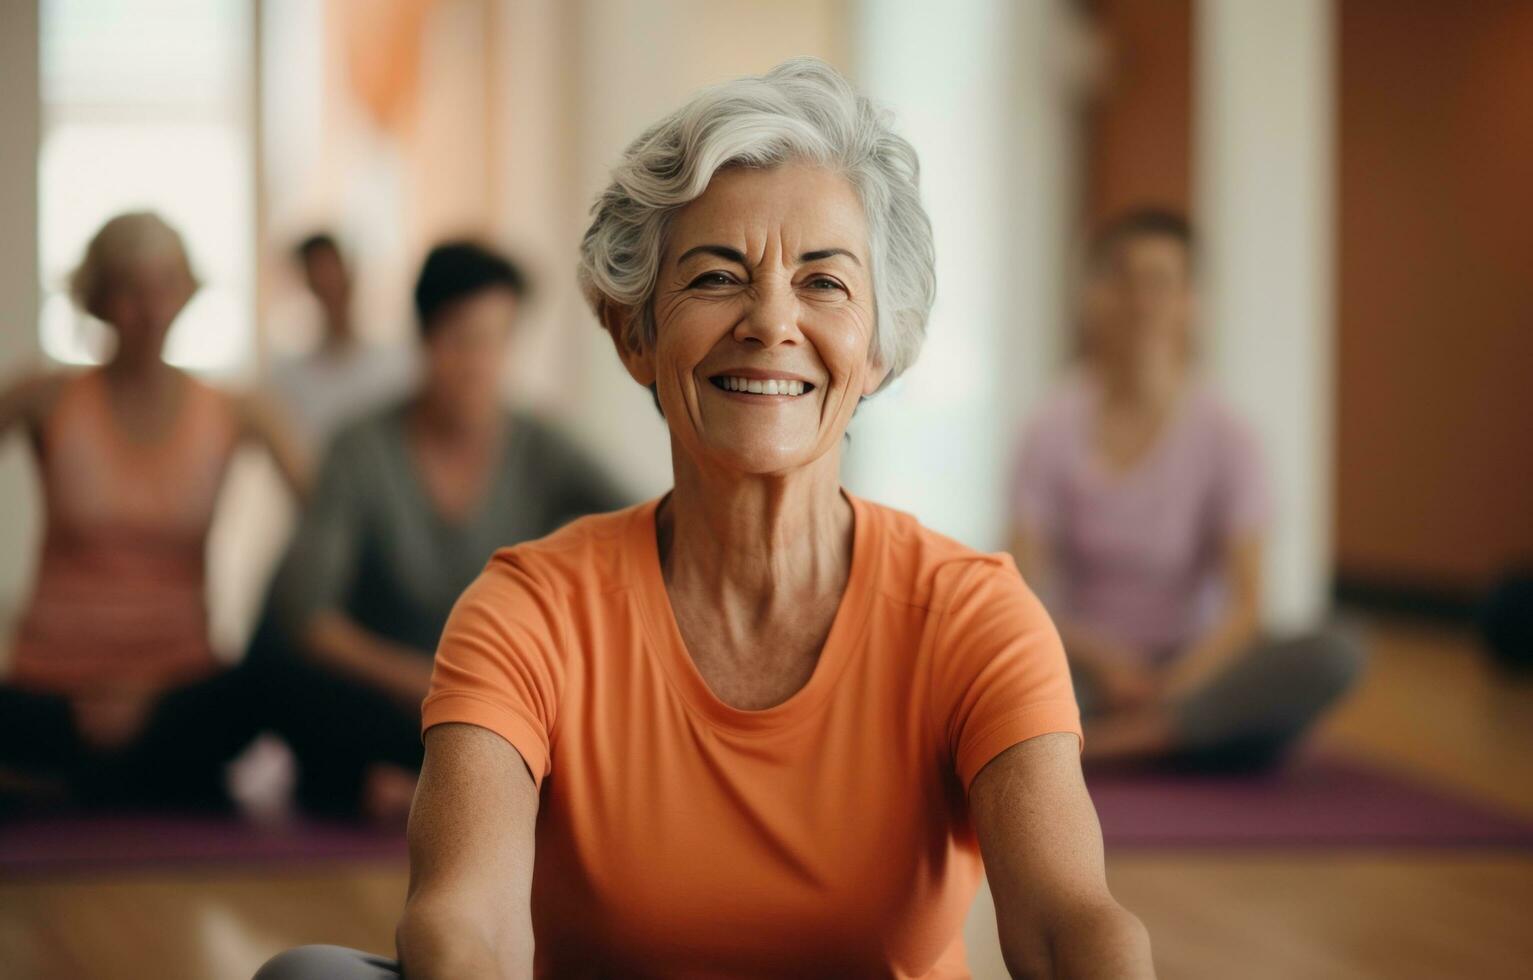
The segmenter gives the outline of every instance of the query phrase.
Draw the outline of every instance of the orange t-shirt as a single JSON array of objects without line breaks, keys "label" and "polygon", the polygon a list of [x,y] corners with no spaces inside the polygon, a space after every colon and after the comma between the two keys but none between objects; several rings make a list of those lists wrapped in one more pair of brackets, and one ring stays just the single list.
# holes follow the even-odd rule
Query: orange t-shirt
[{"label": "orange t-shirt", "polygon": [[908,515],[848,496],[854,508],[853,560],[844,595],[812,678],[785,703],[760,711],[737,710],[714,697],[683,645],[662,576],[655,531],[657,501],[576,522],[545,539],[500,551],[456,605],[440,643],[422,727],[462,721],[498,732],[519,751],[542,790],[532,900],[537,976],[810,976],[967,977],[960,932],[982,873],[978,847],[967,817],[966,790],[978,771],[1005,748],[1043,733],[1081,731],[1063,648],[1052,624],[1007,557],[981,554],[923,528]]}]

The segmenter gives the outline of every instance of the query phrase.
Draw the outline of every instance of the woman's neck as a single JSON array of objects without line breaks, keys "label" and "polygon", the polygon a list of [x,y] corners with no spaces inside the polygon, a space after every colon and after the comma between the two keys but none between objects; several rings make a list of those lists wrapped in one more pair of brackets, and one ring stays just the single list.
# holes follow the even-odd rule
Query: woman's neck
[{"label": "woman's neck", "polygon": [[1121,365],[1107,364],[1097,365],[1093,372],[1100,385],[1104,403],[1111,408],[1128,411],[1146,411],[1157,413],[1168,409],[1177,399],[1183,388],[1188,373],[1185,362],[1178,358],[1165,357]]},{"label": "woman's neck", "polygon": [[134,352],[119,349],[101,366],[102,374],[114,388],[141,388],[154,389],[172,384],[179,377],[179,372],[160,357],[158,353]]},{"label": "woman's neck", "polygon": [[662,566],[668,584],[718,597],[747,596],[760,603],[834,591],[838,596],[849,574],[854,514],[841,490],[839,476],[840,451],[835,449],[807,468],[785,476],[754,476],[699,467],[674,448],[676,486],[657,520]]},{"label": "woman's neck", "polygon": [[501,435],[504,424],[504,412],[494,411],[469,413],[449,411],[430,397],[428,392],[414,403],[410,421],[418,436],[434,445],[463,448],[482,447],[496,442]]}]

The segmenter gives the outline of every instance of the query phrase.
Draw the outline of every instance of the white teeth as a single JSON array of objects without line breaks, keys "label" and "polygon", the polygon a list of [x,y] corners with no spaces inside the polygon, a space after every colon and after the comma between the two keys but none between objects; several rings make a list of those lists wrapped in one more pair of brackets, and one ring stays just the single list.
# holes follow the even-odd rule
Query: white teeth
[{"label": "white teeth", "polygon": [[805,390],[805,382],[786,379],[774,379],[762,380],[733,377],[723,377],[720,386],[729,391],[771,395],[796,396],[802,395]]}]

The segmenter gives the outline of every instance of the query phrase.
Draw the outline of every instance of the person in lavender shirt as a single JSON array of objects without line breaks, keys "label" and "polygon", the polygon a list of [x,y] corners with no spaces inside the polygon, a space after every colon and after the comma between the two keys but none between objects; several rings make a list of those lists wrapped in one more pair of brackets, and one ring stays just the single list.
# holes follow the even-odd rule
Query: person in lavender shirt
[{"label": "person in lavender shirt", "polygon": [[1272,511],[1259,450],[1251,432],[1199,375],[1196,366],[1194,254],[1192,230],[1180,214],[1145,208],[1110,221],[1092,243],[1083,302],[1083,333],[1078,367],[1032,420],[1023,443],[1013,498],[1013,550],[1027,580],[1040,592],[1064,639],[1086,725],[1085,754],[1097,760],[1171,760],[1200,767],[1245,768],[1271,764],[1353,684],[1363,661],[1358,646],[1333,628],[1277,640],[1261,633],[1260,558]]}]

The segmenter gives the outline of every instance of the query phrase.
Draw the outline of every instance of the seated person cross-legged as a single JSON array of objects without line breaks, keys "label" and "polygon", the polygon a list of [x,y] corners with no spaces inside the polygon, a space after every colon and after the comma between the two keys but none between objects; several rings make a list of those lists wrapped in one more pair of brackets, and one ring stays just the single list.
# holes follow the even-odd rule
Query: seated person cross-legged
[{"label": "seated person cross-legged", "polygon": [[179,233],[152,212],[115,216],[95,234],[70,285],[79,308],[107,325],[114,346],[100,368],[40,373],[0,392],[0,437],[13,428],[24,430],[34,451],[46,514],[37,578],[17,629],[8,672],[0,685],[0,803],[227,808],[224,767],[259,732],[262,696],[247,670],[218,660],[208,631],[206,553],[208,536],[231,459],[242,443],[266,449],[295,495],[307,482],[307,461],[275,413],[258,399],[231,396],[176,368],[164,358],[166,339],[198,287]]},{"label": "seated person cross-legged", "polygon": [[505,408],[502,389],[511,331],[524,288],[521,273],[503,257],[471,242],[438,246],[425,261],[415,293],[422,338],[423,382],[411,398],[358,420],[335,437],[320,470],[315,493],[276,575],[248,657],[269,686],[272,727],[292,746],[299,766],[298,797],[305,809],[334,816],[366,814],[385,821],[406,813],[422,757],[419,707],[428,690],[433,652],[453,604],[497,548],[542,536],[580,515],[616,508],[627,502],[595,465],[557,432],[530,413]]},{"label": "seated person cross-legged", "polygon": [[961,929],[983,872],[991,882],[1005,958],[1017,976],[1151,976],[1145,930],[1108,893],[1098,824],[1080,772],[1078,718],[1063,650],[1051,623],[1006,556],[979,554],[922,527],[911,517],[845,493],[839,475],[844,432],[856,408],[915,359],[934,294],[933,241],[918,194],[916,154],[871,103],[823,63],[803,58],[705,91],[631,144],[599,201],[582,246],[581,283],[631,377],[654,393],[670,433],[673,491],[629,510],[583,519],[542,540],[502,551],[460,600],[443,635],[423,716],[427,756],[410,824],[412,883],[397,934],[399,962],[333,947],[305,947],[277,956],[257,975],[263,980],[326,977],[966,977]]},{"label": "seated person cross-legged", "polygon": [[1335,628],[1275,639],[1260,634],[1260,565],[1269,505],[1261,461],[1253,436],[1210,387],[1195,377],[1192,353],[1193,270],[1191,233],[1184,219],[1167,211],[1131,212],[1106,227],[1093,244],[1082,311],[1085,334],[1079,368],[1032,420],[1022,452],[1015,495],[1015,553],[1027,579],[1040,589],[1065,642],[1086,727],[1087,760],[1169,760],[1196,767],[1245,768],[1273,763],[1352,684],[1362,663],[1357,646]]}]

